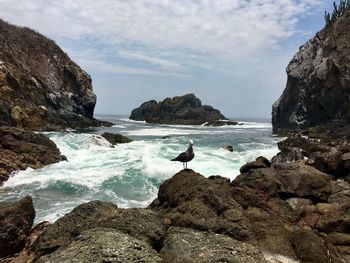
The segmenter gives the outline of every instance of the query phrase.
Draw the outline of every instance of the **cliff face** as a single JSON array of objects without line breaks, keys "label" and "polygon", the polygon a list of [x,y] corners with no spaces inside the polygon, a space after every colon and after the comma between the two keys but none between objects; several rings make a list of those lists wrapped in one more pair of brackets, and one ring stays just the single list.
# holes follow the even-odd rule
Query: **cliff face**
[{"label": "cliff face", "polygon": [[90,76],[71,60],[53,41],[30,29],[11,25],[0,19],[0,124],[18,127],[24,127],[37,130],[58,129],[70,127],[74,128],[79,127],[96,126],[100,124],[97,120],[93,119],[93,113],[96,101],[96,97],[92,90],[91,80]]},{"label": "cliff face", "polygon": [[303,129],[314,127],[319,131],[335,135],[344,136],[350,125],[350,10],[349,10],[331,26],[325,28],[316,34],[316,36],[301,47],[288,66],[287,69],[288,78],[286,87],[283,93],[273,106],[272,115],[273,132],[278,133],[288,130]]},{"label": "cliff face", "polygon": [[225,116],[220,113],[220,111],[210,106],[202,105],[201,101],[193,94],[187,94],[187,95],[171,98],[167,98],[160,102],[159,103],[154,100],[149,101],[144,103],[139,107],[133,110],[129,118],[133,120],[141,121],[145,121],[149,123],[172,124],[199,125],[208,122],[213,122],[217,120],[221,120],[226,119]]}]

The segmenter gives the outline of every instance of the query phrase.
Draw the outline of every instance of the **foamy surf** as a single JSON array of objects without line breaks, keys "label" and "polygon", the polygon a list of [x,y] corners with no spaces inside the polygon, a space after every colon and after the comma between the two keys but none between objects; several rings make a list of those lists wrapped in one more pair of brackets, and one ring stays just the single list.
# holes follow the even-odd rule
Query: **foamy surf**
[{"label": "foamy surf", "polygon": [[[38,170],[29,169],[17,173],[8,180],[4,186],[5,191],[2,195],[2,200],[12,200],[30,194],[33,198],[37,213],[36,222],[45,220],[54,221],[81,203],[96,199],[113,202],[122,207],[145,207],[156,198],[159,186],[163,181],[171,177],[182,169],[182,163],[169,161],[187,148],[189,138],[194,140],[195,159],[188,164],[188,168],[206,176],[219,175],[234,179],[239,173],[239,168],[247,162],[253,160],[260,155],[270,158],[277,153],[276,139],[271,136],[271,125],[253,123],[234,128],[190,126],[166,126],[119,120],[114,120],[115,126],[111,128],[102,128],[85,132],[52,132],[46,133],[55,143],[68,160],[48,166]],[[99,135],[106,131],[126,134],[135,140],[128,144],[120,144],[115,147]],[[234,151],[230,152],[222,148],[228,144],[233,145]],[[167,136],[165,140],[161,138]]]}]

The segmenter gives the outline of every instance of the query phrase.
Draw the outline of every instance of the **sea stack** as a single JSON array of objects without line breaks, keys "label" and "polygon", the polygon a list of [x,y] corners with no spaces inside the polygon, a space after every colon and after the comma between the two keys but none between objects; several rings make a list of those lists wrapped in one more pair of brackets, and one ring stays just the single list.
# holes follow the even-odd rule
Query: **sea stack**
[{"label": "sea stack", "polygon": [[[167,98],[159,102],[153,100],[145,102],[139,107],[133,110],[129,118],[138,121],[145,121],[148,123],[166,124],[183,125],[201,125],[207,123],[215,123],[218,127],[221,120],[228,120],[219,110],[215,109],[211,106],[206,105],[202,105],[201,100],[193,94],[187,94],[185,95],[171,98]],[[221,122],[221,125],[228,125],[237,124],[236,122]]]},{"label": "sea stack", "polygon": [[310,40],[305,44],[301,46],[299,50],[290,63],[287,68],[288,79],[286,87],[283,93],[273,106],[272,115],[273,133],[282,133],[285,131],[309,129],[311,131],[316,129],[318,133],[324,133],[332,136],[343,137],[350,137],[350,35],[350,9],[348,8],[343,15],[317,33],[315,37]]}]

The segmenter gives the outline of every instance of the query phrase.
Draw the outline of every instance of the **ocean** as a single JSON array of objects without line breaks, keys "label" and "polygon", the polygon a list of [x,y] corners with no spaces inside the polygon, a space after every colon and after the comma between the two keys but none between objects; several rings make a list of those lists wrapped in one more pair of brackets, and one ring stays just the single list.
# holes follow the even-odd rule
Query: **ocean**
[{"label": "ocean", "polygon": [[[4,185],[0,192],[1,200],[6,201],[16,200],[27,195],[32,196],[36,212],[35,224],[45,220],[52,222],[70,211],[79,204],[93,200],[100,200],[112,202],[123,208],[138,207],[147,207],[157,196],[158,189],[162,182],[182,170],[182,163],[169,161],[180,153],[186,150],[189,140],[194,140],[195,159],[188,163],[188,168],[205,176],[219,175],[234,179],[239,173],[239,168],[247,162],[252,160],[261,155],[271,159],[278,151],[277,144],[278,138],[272,137],[272,127],[268,120],[241,120],[242,125],[217,127],[148,124],[144,122],[130,121],[127,116],[117,115],[99,115],[98,118],[114,123],[113,127],[59,132],[45,132],[47,136],[56,143],[62,154],[69,160],[47,166],[38,170],[29,169],[15,173]],[[127,144],[118,144],[114,148],[103,138],[99,135],[105,132],[120,133],[134,140]],[[232,145],[235,151],[231,152],[222,147],[226,145]]]}]

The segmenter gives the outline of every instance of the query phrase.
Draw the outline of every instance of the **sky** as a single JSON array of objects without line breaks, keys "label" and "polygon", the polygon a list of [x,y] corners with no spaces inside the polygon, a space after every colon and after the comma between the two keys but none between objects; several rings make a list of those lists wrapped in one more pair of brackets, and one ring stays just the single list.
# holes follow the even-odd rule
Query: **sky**
[{"label": "sky", "polygon": [[218,108],[226,117],[255,118],[271,118],[271,104],[282,94],[286,84],[286,67],[300,46],[313,36],[324,26],[324,10],[331,11],[332,1],[328,0],[98,0],[0,0],[0,18],[13,24],[32,28],[54,40],[66,53],[92,77],[94,91],[97,96],[96,114],[128,114],[142,103],[151,99],[160,100],[170,97],[193,93],[205,104]]}]

